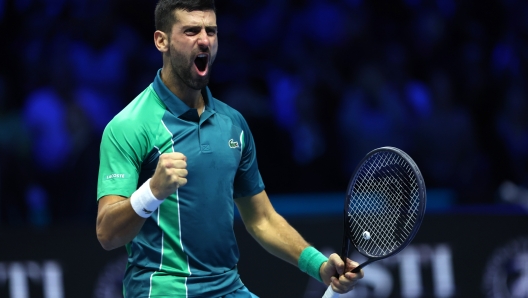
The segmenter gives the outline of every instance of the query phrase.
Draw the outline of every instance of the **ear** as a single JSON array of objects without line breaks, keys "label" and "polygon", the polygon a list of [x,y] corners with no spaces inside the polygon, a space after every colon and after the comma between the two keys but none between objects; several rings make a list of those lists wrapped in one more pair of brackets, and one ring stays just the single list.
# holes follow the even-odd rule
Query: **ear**
[{"label": "ear", "polygon": [[169,49],[169,38],[167,34],[159,30],[156,30],[154,33],[154,41],[155,45],[158,50],[159,51],[163,53],[167,52]]}]

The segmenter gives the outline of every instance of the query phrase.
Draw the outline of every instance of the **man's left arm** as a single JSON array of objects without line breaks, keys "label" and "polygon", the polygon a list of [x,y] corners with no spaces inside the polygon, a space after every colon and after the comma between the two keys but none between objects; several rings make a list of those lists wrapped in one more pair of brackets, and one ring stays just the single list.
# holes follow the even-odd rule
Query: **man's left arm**
[{"label": "man's left arm", "polygon": [[[309,256],[317,253],[291,225],[280,215],[274,209],[265,191],[259,193],[250,197],[239,198],[235,200],[237,206],[247,230],[257,241],[257,242],[269,252],[279,258],[299,267],[314,266],[314,264],[308,264],[314,261],[320,278],[314,277],[322,281],[327,285],[332,284],[332,288],[339,293],[343,293],[352,290],[357,280],[363,277],[363,270],[356,274],[351,272],[344,273],[345,265],[339,256],[334,253],[326,260],[321,265],[320,258],[317,254],[312,258]],[[358,264],[348,259],[347,269],[355,268]],[[339,273],[339,278],[334,277]]]}]

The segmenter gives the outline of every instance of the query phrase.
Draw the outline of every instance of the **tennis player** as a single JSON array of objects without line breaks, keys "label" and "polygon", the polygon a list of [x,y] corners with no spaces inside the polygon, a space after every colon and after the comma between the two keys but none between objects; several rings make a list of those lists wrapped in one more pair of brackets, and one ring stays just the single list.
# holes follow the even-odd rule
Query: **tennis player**
[{"label": "tennis player", "polygon": [[[128,261],[124,282],[124,297],[257,297],[244,286],[237,271],[239,253],[233,229],[234,205],[237,206],[247,230],[268,252],[298,267],[303,271],[341,293],[350,291],[363,273],[344,272],[345,265],[336,253],[327,258],[307,243],[273,208],[267,195],[258,169],[254,142],[250,129],[240,113],[213,97],[207,85],[218,48],[216,14],[214,0],[162,0],[156,5],[154,43],[162,55],[163,64],[150,85],[109,122],[101,140],[98,197],[97,236],[104,249],[109,250],[126,245]],[[354,268],[358,264],[348,259],[347,268]]]}]

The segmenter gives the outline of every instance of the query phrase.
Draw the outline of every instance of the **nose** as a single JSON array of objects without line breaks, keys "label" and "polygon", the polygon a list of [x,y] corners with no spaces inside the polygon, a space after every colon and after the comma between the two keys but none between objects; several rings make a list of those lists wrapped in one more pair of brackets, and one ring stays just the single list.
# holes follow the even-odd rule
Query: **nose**
[{"label": "nose", "polygon": [[209,48],[210,44],[210,40],[208,35],[205,29],[204,29],[200,31],[197,42],[200,49],[204,50]]}]

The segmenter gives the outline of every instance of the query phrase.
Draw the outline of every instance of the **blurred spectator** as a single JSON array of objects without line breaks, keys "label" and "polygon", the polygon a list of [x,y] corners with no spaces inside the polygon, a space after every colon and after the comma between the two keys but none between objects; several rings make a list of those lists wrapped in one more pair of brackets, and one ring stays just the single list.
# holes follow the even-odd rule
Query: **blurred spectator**
[{"label": "blurred spectator", "polygon": [[300,164],[308,163],[323,153],[325,148],[325,141],[322,137],[318,122],[316,120],[313,94],[308,86],[307,82],[302,80],[302,77],[291,75],[278,71],[271,71],[268,75],[268,80],[273,110],[273,115],[279,126],[290,133],[290,137],[293,143],[293,151],[291,155],[296,162]]},{"label": "blurred spectator", "polygon": [[408,132],[407,122],[409,115],[402,104],[402,100],[397,90],[387,79],[377,64],[372,63],[366,65],[358,71],[354,79],[355,84],[348,87],[344,94],[337,112],[338,122],[338,135],[341,151],[339,163],[343,166],[343,173],[350,176],[363,156],[373,149],[384,146],[393,146],[407,151],[410,145],[410,136]]},{"label": "blurred spectator", "polygon": [[25,190],[32,179],[32,173],[35,167],[29,162],[30,148],[29,138],[21,113],[8,100],[11,94],[8,90],[8,86],[4,77],[0,76],[0,224],[5,223],[12,225],[21,225],[27,223],[27,215],[28,207],[27,203],[23,198]]},{"label": "blurred spectator", "polygon": [[452,82],[444,71],[435,71],[432,75],[428,86],[421,82],[411,83],[408,87],[407,97],[413,107],[413,114],[417,115],[414,123],[416,135],[413,146],[413,155],[424,174],[428,185],[433,185],[437,188],[453,189],[458,197],[466,201],[477,202],[487,195],[480,184],[489,184],[489,164],[488,173],[484,171],[480,172],[476,169],[487,169],[476,165],[485,161],[477,145],[475,133],[469,112],[453,102],[454,97]]},{"label": "blurred spectator", "polygon": [[67,128],[67,110],[65,101],[56,91],[51,88],[43,88],[35,91],[29,95],[25,102],[24,119],[31,136],[32,144],[32,155],[36,166],[41,169],[47,172],[54,172],[58,171],[68,163],[68,159],[72,149],[72,143]]},{"label": "blurred spectator", "polygon": [[502,141],[505,145],[507,149],[507,156],[502,158],[502,162],[508,163],[508,168],[512,171],[506,175],[512,181],[525,187],[528,187],[528,96],[524,84],[516,83],[512,83],[504,96],[505,98],[503,105],[498,114],[496,126]]}]

